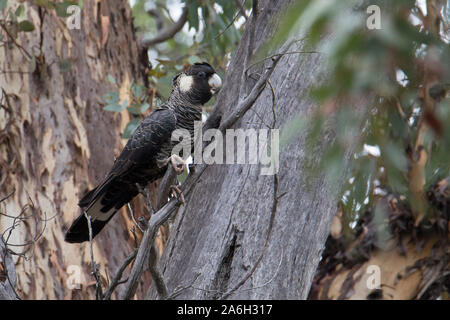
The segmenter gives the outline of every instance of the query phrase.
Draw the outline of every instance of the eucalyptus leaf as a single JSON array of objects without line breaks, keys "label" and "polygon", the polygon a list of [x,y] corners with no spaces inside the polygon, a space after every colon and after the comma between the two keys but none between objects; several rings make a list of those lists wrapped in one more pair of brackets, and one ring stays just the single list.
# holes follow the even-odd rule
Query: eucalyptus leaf
[{"label": "eucalyptus leaf", "polygon": [[33,24],[29,21],[27,20],[23,20],[25,21],[21,21],[18,25],[19,31],[30,32],[34,30],[35,28]]},{"label": "eucalyptus leaf", "polygon": [[15,13],[16,16],[19,17],[23,15],[24,13],[24,5],[22,4],[20,4],[16,10]]},{"label": "eucalyptus leaf", "polygon": [[108,105],[103,108],[105,111],[118,112],[122,112],[120,111],[124,110],[123,106],[117,103],[113,103]]},{"label": "eucalyptus leaf", "polygon": [[119,93],[115,91],[110,91],[103,96],[103,100],[108,104],[113,104],[118,102],[119,100]]},{"label": "eucalyptus leaf", "polygon": [[0,0],[0,11],[6,8],[7,4],[7,0]]},{"label": "eucalyptus leaf", "polygon": [[116,80],[115,79],[112,75],[108,74],[107,79],[108,77],[108,81],[112,84],[116,84]]},{"label": "eucalyptus leaf", "polygon": [[150,105],[149,103],[145,103],[141,105],[140,109],[141,113],[143,113],[147,110],[149,109]]}]

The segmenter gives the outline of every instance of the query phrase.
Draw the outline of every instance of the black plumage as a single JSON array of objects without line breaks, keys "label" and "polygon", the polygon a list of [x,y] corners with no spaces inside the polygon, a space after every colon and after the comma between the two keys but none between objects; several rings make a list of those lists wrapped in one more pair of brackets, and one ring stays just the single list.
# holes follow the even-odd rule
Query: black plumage
[{"label": "black plumage", "polygon": [[187,129],[191,134],[193,143],[194,121],[201,121],[201,106],[208,101],[221,85],[220,79],[210,65],[206,63],[197,63],[174,78],[172,91],[168,100],[161,106],[144,119],[128,141],[112,168],[101,183],[95,188],[87,193],[79,202],[82,212],[72,224],[65,236],[66,242],[77,243],[89,240],[88,222],[83,212],[91,217],[91,222],[93,237],[98,234],[107,223],[121,207],[133,199],[139,193],[137,184],[143,186],[162,177],[166,170],[173,146],[171,139],[172,132],[176,129]]}]

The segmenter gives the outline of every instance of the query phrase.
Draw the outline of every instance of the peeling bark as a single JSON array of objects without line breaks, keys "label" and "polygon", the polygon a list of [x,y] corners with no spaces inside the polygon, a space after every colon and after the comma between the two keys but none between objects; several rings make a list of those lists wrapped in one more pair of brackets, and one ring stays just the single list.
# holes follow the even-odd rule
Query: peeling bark
[{"label": "peeling bark", "polygon": [[[119,89],[121,100],[128,99],[128,89],[130,81],[143,82],[142,53],[136,43],[129,4],[125,1],[98,0],[94,1],[84,1],[81,13],[81,30],[68,30],[65,19],[57,16],[54,10],[49,10],[25,3],[27,19],[35,25],[35,31],[21,34],[16,41],[37,59],[37,66],[35,72],[29,73],[30,62],[15,45],[0,47],[0,94],[4,107],[0,109],[0,197],[15,191],[0,210],[10,215],[17,215],[25,204],[32,202],[41,218],[47,217],[46,227],[42,236],[27,255],[29,260],[15,257],[17,273],[17,292],[22,299],[84,299],[93,297],[94,286],[92,282],[88,244],[76,245],[68,244],[63,241],[65,231],[71,222],[79,213],[78,198],[102,179],[124,145],[120,135],[129,119],[126,111],[119,115],[104,111],[102,97],[106,92],[117,89],[111,87],[106,78],[109,73],[122,85]],[[132,223],[124,209],[94,241],[94,253],[104,279],[108,270],[109,279],[132,250],[132,244],[128,230]],[[19,244],[28,241],[33,233],[42,227],[42,222],[25,221],[13,231],[9,244]],[[66,281],[70,280],[69,266],[80,267],[81,290],[69,290]],[[11,218],[0,216],[0,232],[12,225]],[[61,61],[70,61],[70,71],[65,71],[60,67]],[[9,7],[16,7],[20,1],[8,1]]]}]

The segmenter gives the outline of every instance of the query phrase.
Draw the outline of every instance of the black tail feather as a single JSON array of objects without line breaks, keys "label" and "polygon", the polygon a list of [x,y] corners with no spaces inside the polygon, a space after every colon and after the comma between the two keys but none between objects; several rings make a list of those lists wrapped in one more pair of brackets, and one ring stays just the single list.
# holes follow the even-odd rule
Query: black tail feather
[{"label": "black tail feather", "polygon": [[91,203],[96,192],[98,188],[99,187],[96,187],[85,194],[79,201],[78,205],[81,207],[86,207]]},{"label": "black tail feather", "polygon": [[137,195],[138,191],[136,186],[118,182],[111,179],[106,181],[96,188],[95,188],[84,195],[79,204],[83,211],[77,219],[71,225],[65,236],[65,241],[71,243],[80,243],[85,241],[89,241],[89,233],[88,222],[84,214],[84,210],[91,219],[92,235],[93,239],[103,228],[120,208]]},{"label": "black tail feather", "polygon": [[[65,237],[65,241],[69,243],[80,243],[85,241],[89,241],[89,231],[88,222],[83,212],[72,224],[68,231],[66,232]],[[109,219],[104,221],[98,220],[91,221],[92,235],[92,239],[98,234],[114,215],[113,213]]]}]

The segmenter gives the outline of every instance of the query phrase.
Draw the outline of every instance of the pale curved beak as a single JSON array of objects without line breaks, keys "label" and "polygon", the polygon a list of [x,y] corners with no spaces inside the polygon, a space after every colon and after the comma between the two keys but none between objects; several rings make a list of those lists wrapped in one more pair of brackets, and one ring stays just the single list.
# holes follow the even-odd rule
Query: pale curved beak
[{"label": "pale curved beak", "polygon": [[208,83],[211,88],[211,92],[212,94],[216,94],[220,89],[222,86],[222,81],[220,77],[217,73],[214,73],[210,78],[208,81]]}]

